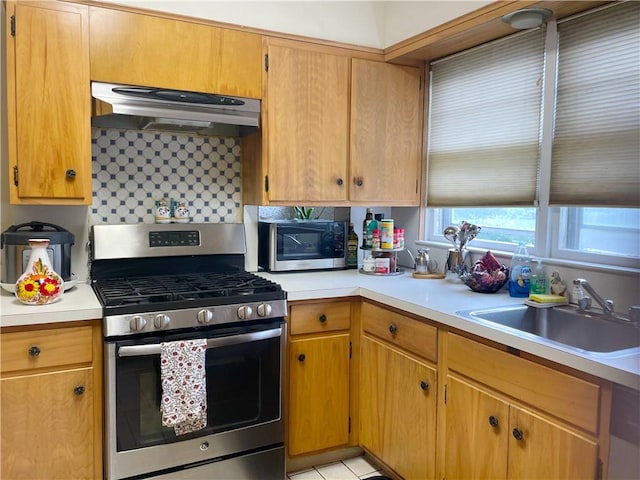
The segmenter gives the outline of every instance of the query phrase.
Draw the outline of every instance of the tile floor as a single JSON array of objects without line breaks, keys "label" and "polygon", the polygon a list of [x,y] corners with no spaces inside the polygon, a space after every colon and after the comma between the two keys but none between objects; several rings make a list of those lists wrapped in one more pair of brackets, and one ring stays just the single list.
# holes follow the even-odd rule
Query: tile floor
[{"label": "tile floor", "polygon": [[313,468],[297,472],[293,472],[288,475],[288,480],[360,480],[379,475],[384,475],[383,471],[364,456],[360,456],[338,462],[317,466]]}]

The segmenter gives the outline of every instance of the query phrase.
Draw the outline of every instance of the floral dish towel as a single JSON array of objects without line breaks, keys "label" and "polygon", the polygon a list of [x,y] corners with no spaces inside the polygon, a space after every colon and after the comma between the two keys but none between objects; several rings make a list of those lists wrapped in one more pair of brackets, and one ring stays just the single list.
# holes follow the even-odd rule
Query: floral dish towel
[{"label": "floral dish towel", "polygon": [[207,426],[206,370],[205,363],[207,344],[206,339],[199,339],[161,343],[161,377],[162,393],[161,408],[163,425],[174,428],[176,435],[182,435],[202,429]]}]

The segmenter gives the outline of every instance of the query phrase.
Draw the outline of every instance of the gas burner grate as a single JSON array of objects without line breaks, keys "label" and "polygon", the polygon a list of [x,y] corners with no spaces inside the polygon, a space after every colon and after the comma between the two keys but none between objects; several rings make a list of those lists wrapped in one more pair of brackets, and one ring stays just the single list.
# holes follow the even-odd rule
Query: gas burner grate
[{"label": "gas burner grate", "polygon": [[232,272],[228,273],[212,272],[210,273],[150,276],[142,277],[120,278],[94,281],[94,288],[98,293],[105,306],[141,305],[162,302],[187,302],[198,299],[217,299],[225,301],[224,303],[233,303],[235,297],[248,297],[256,294],[282,291],[278,284],[248,272]]}]

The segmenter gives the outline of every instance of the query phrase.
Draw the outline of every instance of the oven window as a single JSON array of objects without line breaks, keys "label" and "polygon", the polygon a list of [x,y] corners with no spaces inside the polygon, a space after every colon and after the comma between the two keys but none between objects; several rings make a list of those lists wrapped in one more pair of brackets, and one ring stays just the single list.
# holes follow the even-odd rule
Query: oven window
[{"label": "oven window", "polygon": [[313,222],[305,223],[301,222],[292,227],[285,225],[279,225],[277,231],[277,261],[323,259],[342,258],[345,254],[345,233],[344,223],[338,222],[313,224]]},{"label": "oven window", "polygon": [[280,337],[247,343],[208,349],[206,355],[206,376],[208,424],[205,429],[177,437],[173,429],[162,426],[160,407],[161,394],[160,355],[152,355],[116,358],[116,396],[117,450],[122,451],[160,444],[169,443],[280,419]]}]

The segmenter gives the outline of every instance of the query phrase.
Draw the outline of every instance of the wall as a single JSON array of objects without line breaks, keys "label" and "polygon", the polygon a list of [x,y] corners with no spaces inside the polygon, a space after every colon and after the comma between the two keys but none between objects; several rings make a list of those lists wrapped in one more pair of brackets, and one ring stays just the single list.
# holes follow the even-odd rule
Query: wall
[{"label": "wall", "polygon": [[104,0],[107,2],[179,14],[257,28],[377,48],[384,48],[493,2],[477,0],[379,1],[199,1]]}]

